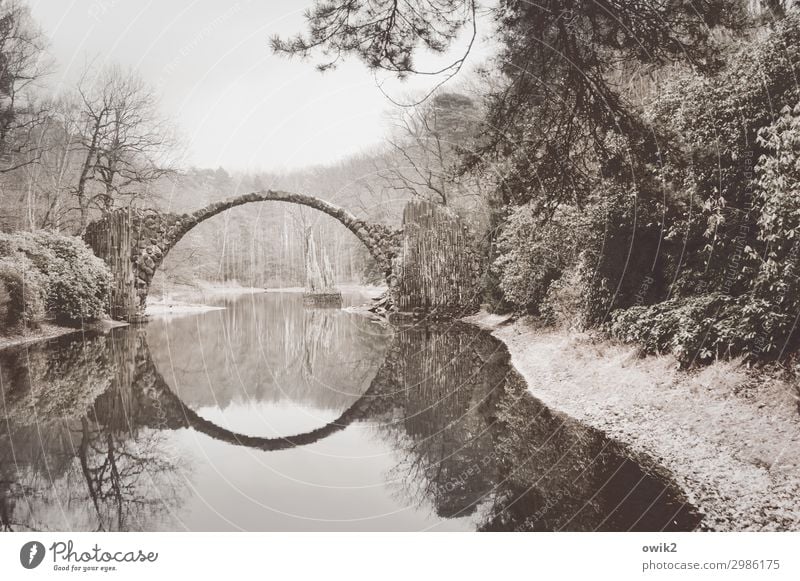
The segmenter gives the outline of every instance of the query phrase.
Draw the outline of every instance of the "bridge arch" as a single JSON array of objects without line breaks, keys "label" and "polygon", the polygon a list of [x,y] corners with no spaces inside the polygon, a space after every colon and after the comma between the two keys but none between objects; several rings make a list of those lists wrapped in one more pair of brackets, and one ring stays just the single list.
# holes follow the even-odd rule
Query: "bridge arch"
[{"label": "bridge arch", "polygon": [[368,417],[371,400],[373,399],[369,393],[365,393],[336,419],[320,427],[303,433],[285,436],[267,437],[254,436],[238,433],[223,427],[201,416],[189,407],[165,384],[160,394],[162,409],[172,409],[173,425],[166,427],[189,427],[214,439],[230,444],[265,451],[278,451],[312,444],[322,440],[344,429],[353,423]]},{"label": "bridge arch", "polygon": [[314,196],[275,190],[267,190],[240,195],[210,204],[194,212],[179,214],[130,208],[113,211],[88,226],[84,238],[97,255],[105,259],[115,277],[111,292],[111,316],[115,319],[137,321],[143,318],[147,295],[155,273],[171,249],[193,228],[204,221],[234,207],[257,202],[288,202],[313,208],[338,220],[363,243],[380,268],[389,285],[393,286],[396,277],[393,266],[401,245],[402,230],[367,221],[357,217],[347,210]]},{"label": "bridge arch", "polygon": [[368,419],[383,412],[391,404],[382,392],[390,383],[387,378],[391,371],[384,362],[368,387],[352,404],[335,419],[324,425],[304,433],[284,436],[266,437],[246,435],[223,427],[201,416],[188,405],[181,398],[170,386],[159,370],[151,355],[143,332],[136,353],[138,376],[144,382],[136,386],[139,390],[136,422],[156,429],[172,429],[189,428],[222,442],[264,451],[279,451],[309,445],[323,440],[356,422]]},{"label": "bridge arch", "polygon": [[211,204],[188,215],[188,219],[184,218],[181,226],[174,234],[173,246],[190,230],[200,223],[218,214],[235,207],[250,203],[272,201],[292,203],[312,208],[324,213],[339,221],[363,243],[387,277],[391,276],[392,265],[391,261],[396,254],[401,231],[376,223],[371,223],[357,217],[347,210],[314,196],[280,191],[269,190],[260,192],[249,193]]}]

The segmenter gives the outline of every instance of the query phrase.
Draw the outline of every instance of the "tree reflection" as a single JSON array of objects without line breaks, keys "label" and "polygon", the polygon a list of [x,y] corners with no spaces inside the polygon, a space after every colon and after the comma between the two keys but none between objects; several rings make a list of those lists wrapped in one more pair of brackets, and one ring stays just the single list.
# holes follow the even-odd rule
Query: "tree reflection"
[{"label": "tree reflection", "polygon": [[[117,330],[107,335],[63,339],[46,344],[4,353],[0,357],[0,373],[2,378],[3,426],[0,432],[0,526],[6,530],[143,530],[165,521],[171,509],[179,503],[186,465],[166,447],[164,435],[155,430],[138,428],[135,415],[137,398],[136,371],[144,337],[128,330]],[[97,386],[106,387],[100,395],[96,395]]]},{"label": "tree reflection", "polygon": [[[185,339],[191,335],[179,320],[175,325],[183,344],[171,351],[169,335],[157,327],[117,329],[105,335],[68,338],[24,349],[0,352],[0,526],[5,530],[142,530],[178,528],[173,516],[183,500],[189,465],[170,445],[172,430],[189,427],[221,442],[271,451],[312,444],[359,421],[369,422],[400,458],[388,476],[395,493],[407,504],[429,507],[442,519],[463,518],[480,530],[684,530],[693,528],[700,520],[669,482],[643,469],[603,435],[550,410],[530,395],[527,386],[511,367],[506,349],[488,334],[465,324],[398,326],[392,334],[360,328],[366,318],[342,324],[341,313],[298,310],[278,301],[251,317],[242,306],[229,312],[224,325],[198,339],[204,368],[216,374],[213,385],[226,388],[222,399],[228,403],[242,391],[231,388],[231,369],[265,401],[279,401],[283,397],[306,399],[319,406],[346,410],[331,424],[296,436],[265,438],[237,434],[199,416],[192,408],[206,396],[170,388],[161,372],[173,364],[195,365],[198,349]],[[160,363],[152,357],[148,340],[155,338],[161,352],[172,353],[174,360]],[[279,370],[265,381],[260,374],[266,368]],[[203,331],[203,318],[190,324]],[[271,325],[264,316],[282,317]]]},{"label": "tree reflection", "polygon": [[147,339],[155,365],[186,404],[194,408],[217,406],[224,409],[230,404],[254,401],[265,403],[291,402],[321,410],[341,410],[347,408],[366,390],[390,338],[390,332],[364,317],[359,317],[334,309],[305,309],[301,295],[273,293],[268,299],[247,297],[224,303],[227,309],[195,317],[172,318],[155,321],[147,327]]},{"label": "tree reflection", "polygon": [[390,349],[383,367],[376,378],[394,416],[401,419],[386,421],[379,428],[382,434],[400,454],[400,461],[390,474],[390,480],[400,484],[400,492],[417,505],[431,503],[439,517],[452,518],[471,516],[493,491],[497,470],[494,457],[490,415],[487,410],[494,398],[494,392],[502,383],[506,367],[498,354],[498,346],[482,340],[466,325],[452,324],[445,327],[440,325],[407,327],[399,331]]},{"label": "tree reflection", "polygon": [[466,325],[454,324],[401,328],[375,381],[379,382],[385,409],[379,431],[401,455],[401,460],[390,476],[408,500],[419,505],[431,503],[441,518],[472,517],[479,530],[692,530],[701,519],[668,481],[639,467],[618,445],[576,421],[554,413],[530,395],[526,384],[510,365],[506,349],[491,336]]},{"label": "tree reflection", "polygon": [[179,503],[178,490],[168,475],[178,470],[179,460],[165,454],[164,438],[156,431],[146,430],[131,438],[97,425],[93,429],[86,417],[81,422],[81,435],[77,455],[92,505],[97,518],[98,530],[141,530],[149,527],[150,523],[163,521],[171,507]]}]

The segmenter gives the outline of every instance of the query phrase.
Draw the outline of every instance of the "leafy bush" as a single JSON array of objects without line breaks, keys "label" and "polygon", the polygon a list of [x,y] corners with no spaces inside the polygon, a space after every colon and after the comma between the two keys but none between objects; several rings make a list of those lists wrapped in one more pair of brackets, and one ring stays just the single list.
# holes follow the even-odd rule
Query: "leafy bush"
[{"label": "leafy bush", "polygon": [[690,69],[672,73],[646,108],[646,120],[660,133],[662,154],[654,165],[654,172],[663,184],[676,216],[668,224],[666,237],[682,240],[679,268],[673,292],[686,296],[696,295],[698,287],[711,287],[735,296],[747,293],[758,268],[754,254],[739,251],[746,246],[761,251],[754,222],[756,197],[753,185],[755,166],[760,157],[767,152],[767,144],[757,138],[759,131],[773,122],[777,112],[787,105],[794,105],[800,96],[797,80],[797,63],[800,59],[800,14],[790,14],[767,32],[735,46],[727,58],[727,66],[716,75],[707,76]]},{"label": "leafy bush", "polygon": [[0,331],[13,331],[21,326],[36,327],[44,315],[46,295],[44,282],[40,273],[23,256],[0,258]]},{"label": "leafy bush", "polygon": [[730,326],[734,307],[731,297],[716,293],[688,299],[676,298],[649,306],[639,306],[613,312],[610,323],[607,327],[612,336],[627,343],[637,343],[644,352],[660,354],[671,353],[683,364],[709,360],[722,354],[733,355],[741,351],[742,340]]},{"label": "leafy bush", "polygon": [[488,312],[499,314],[507,314],[515,311],[515,306],[507,301],[500,287],[500,274],[497,269],[492,267],[483,269],[480,282],[482,305]]},{"label": "leafy bush", "polygon": [[551,283],[543,300],[540,307],[540,313],[546,322],[557,327],[572,329],[583,329],[587,327],[586,297],[588,293],[586,274],[586,269],[581,267],[582,260],[578,266],[566,270],[560,278]]},{"label": "leafy bush", "polygon": [[[6,293],[17,297],[10,308],[23,313],[22,318],[30,323],[40,320],[44,311],[60,321],[69,322],[98,319],[107,311],[110,274],[104,262],[95,256],[85,244],[77,238],[42,231],[34,233],[0,234],[0,255],[6,265]],[[30,293],[24,296],[17,289],[30,287]],[[14,280],[24,280],[27,284],[22,286]]]},{"label": "leafy bush", "polygon": [[103,260],[95,256],[89,248],[79,239],[41,231],[31,235],[37,244],[46,251],[42,256],[53,256],[43,271],[49,281],[48,290],[47,309],[58,318],[71,321],[90,320],[100,318],[107,312],[109,287],[111,279],[107,266]]},{"label": "leafy bush", "polygon": [[571,210],[565,209],[557,213],[545,223],[536,214],[530,204],[515,209],[508,217],[497,244],[499,255],[494,264],[494,269],[499,275],[499,286],[506,300],[512,304],[532,312],[538,312],[541,301],[545,296],[551,283],[560,277],[564,269],[575,260],[576,229],[578,225],[577,216]]},{"label": "leafy bush", "polygon": [[755,266],[738,297],[720,291],[693,297],[679,297],[648,307],[640,306],[614,312],[608,328],[612,335],[626,342],[637,342],[647,352],[657,353],[672,352],[684,364],[720,356],[743,355],[747,358],[773,358],[796,349],[799,341],[794,332],[797,314],[800,310],[800,133],[800,103],[792,109],[785,106],[778,120],[759,131],[759,143],[767,152],[757,164],[757,189],[752,211],[756,217],[753,238],[763,245],[761,253],[748,246],[742,249],[743,257]]},{"label": "leafy bush", "polygon": [[672,215],[668,217],[662,249],[665,279],[671,280],[670,300],[659,304],[616,304],[624,310],[613,311],[607,329],[620,340],[639,343],[646,352],[675,354],[683,364],[738,354],[750,359],[779,357],[797,349],[796,318],[800,308],[800,109],[800,93],[796,81],[796,63],[800,57],[800,15],[792,15],[775,25],[773,30],[747,43],[730,58],[728,66],[717,75],[708,78],[693,72],[676,73],[648,108],[649,121],[670,137],[656,173],[664,184]]},{"label": "leafy bush", "polygon": [[759,261],[759,268],[753,283],[752,308],[757,309],[760,303],[769,305],[769,311],[776,315],[785,315],[779,319],[771,318],[770,338],[776,343],[788,340],[794,324],[793,317],[785,317],[800,312],[800,210],[800,102],[791,109],[786,106],[777,120],[759,133],[759,143],[769,152],[761,158],[758,167],[758,238],[765,247],[761,253],[751,252],[752,256]]},{"label": "leafy bush", "polygon": [[778,331],[794,321],[794,315],[774,312],[768,302],[745,296],[736,298],[720,293],[712,293],[690,298],[676,298],[654,305],[615,311],[606,327],[612,336],[627,343],[637,343],[645,353],[672,353],[684,365],[743,355],[747,359],[779,357],[788,346],[793,350],[797,345],[788,345],[785,336],[782,340]]}]

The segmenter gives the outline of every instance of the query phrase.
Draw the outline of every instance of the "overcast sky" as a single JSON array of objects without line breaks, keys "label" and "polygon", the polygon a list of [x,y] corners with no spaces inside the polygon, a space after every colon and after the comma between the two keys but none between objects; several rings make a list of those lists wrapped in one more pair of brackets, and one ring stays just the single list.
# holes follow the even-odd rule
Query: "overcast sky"
[{"label": "overcast sky", "polygon": [[[313,3],[300,0],[88,0],[29,0],[33,15],[50,40],[52,55],[56,58],[57,70],[50,80],[53,85],[74,83],[87,61],[118,63],[138,69],[145,80],[160,91],[164,114],[176,121],[188,145],[186,164],[234,169],[288,169],[316,163],[327,163],[378,144],[387,127],[385,112],[392,106],[376,87],[373,76],[360,61],[352,59],[330,73],[318,73],[312,63],[273,56],[267,42],[272,34],[290,35],[304,29],[303,11]],[[432,81],[428,78],[387,85],[389,94],[401,100],[410,92],[423,91]],[[489,53],[483,42],[470,60],[472,66]]]}]

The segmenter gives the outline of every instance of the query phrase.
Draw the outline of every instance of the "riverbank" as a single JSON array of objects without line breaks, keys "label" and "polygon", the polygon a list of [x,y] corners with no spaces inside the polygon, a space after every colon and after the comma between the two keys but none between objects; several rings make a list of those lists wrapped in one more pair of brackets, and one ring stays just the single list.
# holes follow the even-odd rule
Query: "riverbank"
[{"label": "riverbank", "polygon": [[51,339],[66,335],[88,331],[104,330],[115,327],[128,325],[126,323],[109,320],[103,320],[80,328],[63,326],[45,322],[40,324],[37,330],[27,329],[20,333],[7,336],[0,336],[0,350],[8,348]]},{"label": "riverbank", "polygon": [[49,339],[72,333],[78,332],[81,330],[70,327],[65,327],[47,323],[42,323],[37,330],[26,329],[22,332],[7,336],[0,336],[0,350],[12,347]]},{"label": "riverbank", "polygon": [[164,316],[173,315],[196,314],[225,309],[223,307],[205,304],[211,299],[227,296],[234,296],[254,294],[266,292],[266,289],[257,287],[244,287],[237,284],[225,285],[216,285],[201,282],[195,285],[162,285],[157,288],[148,296],[145,313],[146,316]]},{"label": "riverbank", "polygon": [[524,320],[504,324],[504,317],[483,313],[464,319],[490,332],[508,346],[513,364],[524,377],[532,394],[548,406],[600,430],[627,447],[645,466],[655,462],[668,471],[671,478],[684,490],[688,500],[705,515],[702,528],[721,531],[800,530],[800,417],[795,387],[774,372],[750,370],[737,361],[718,362],[698,370],[681,371],[671,356],[638,358],[633,347],[616,344],[589,334],[539,329]]}]

